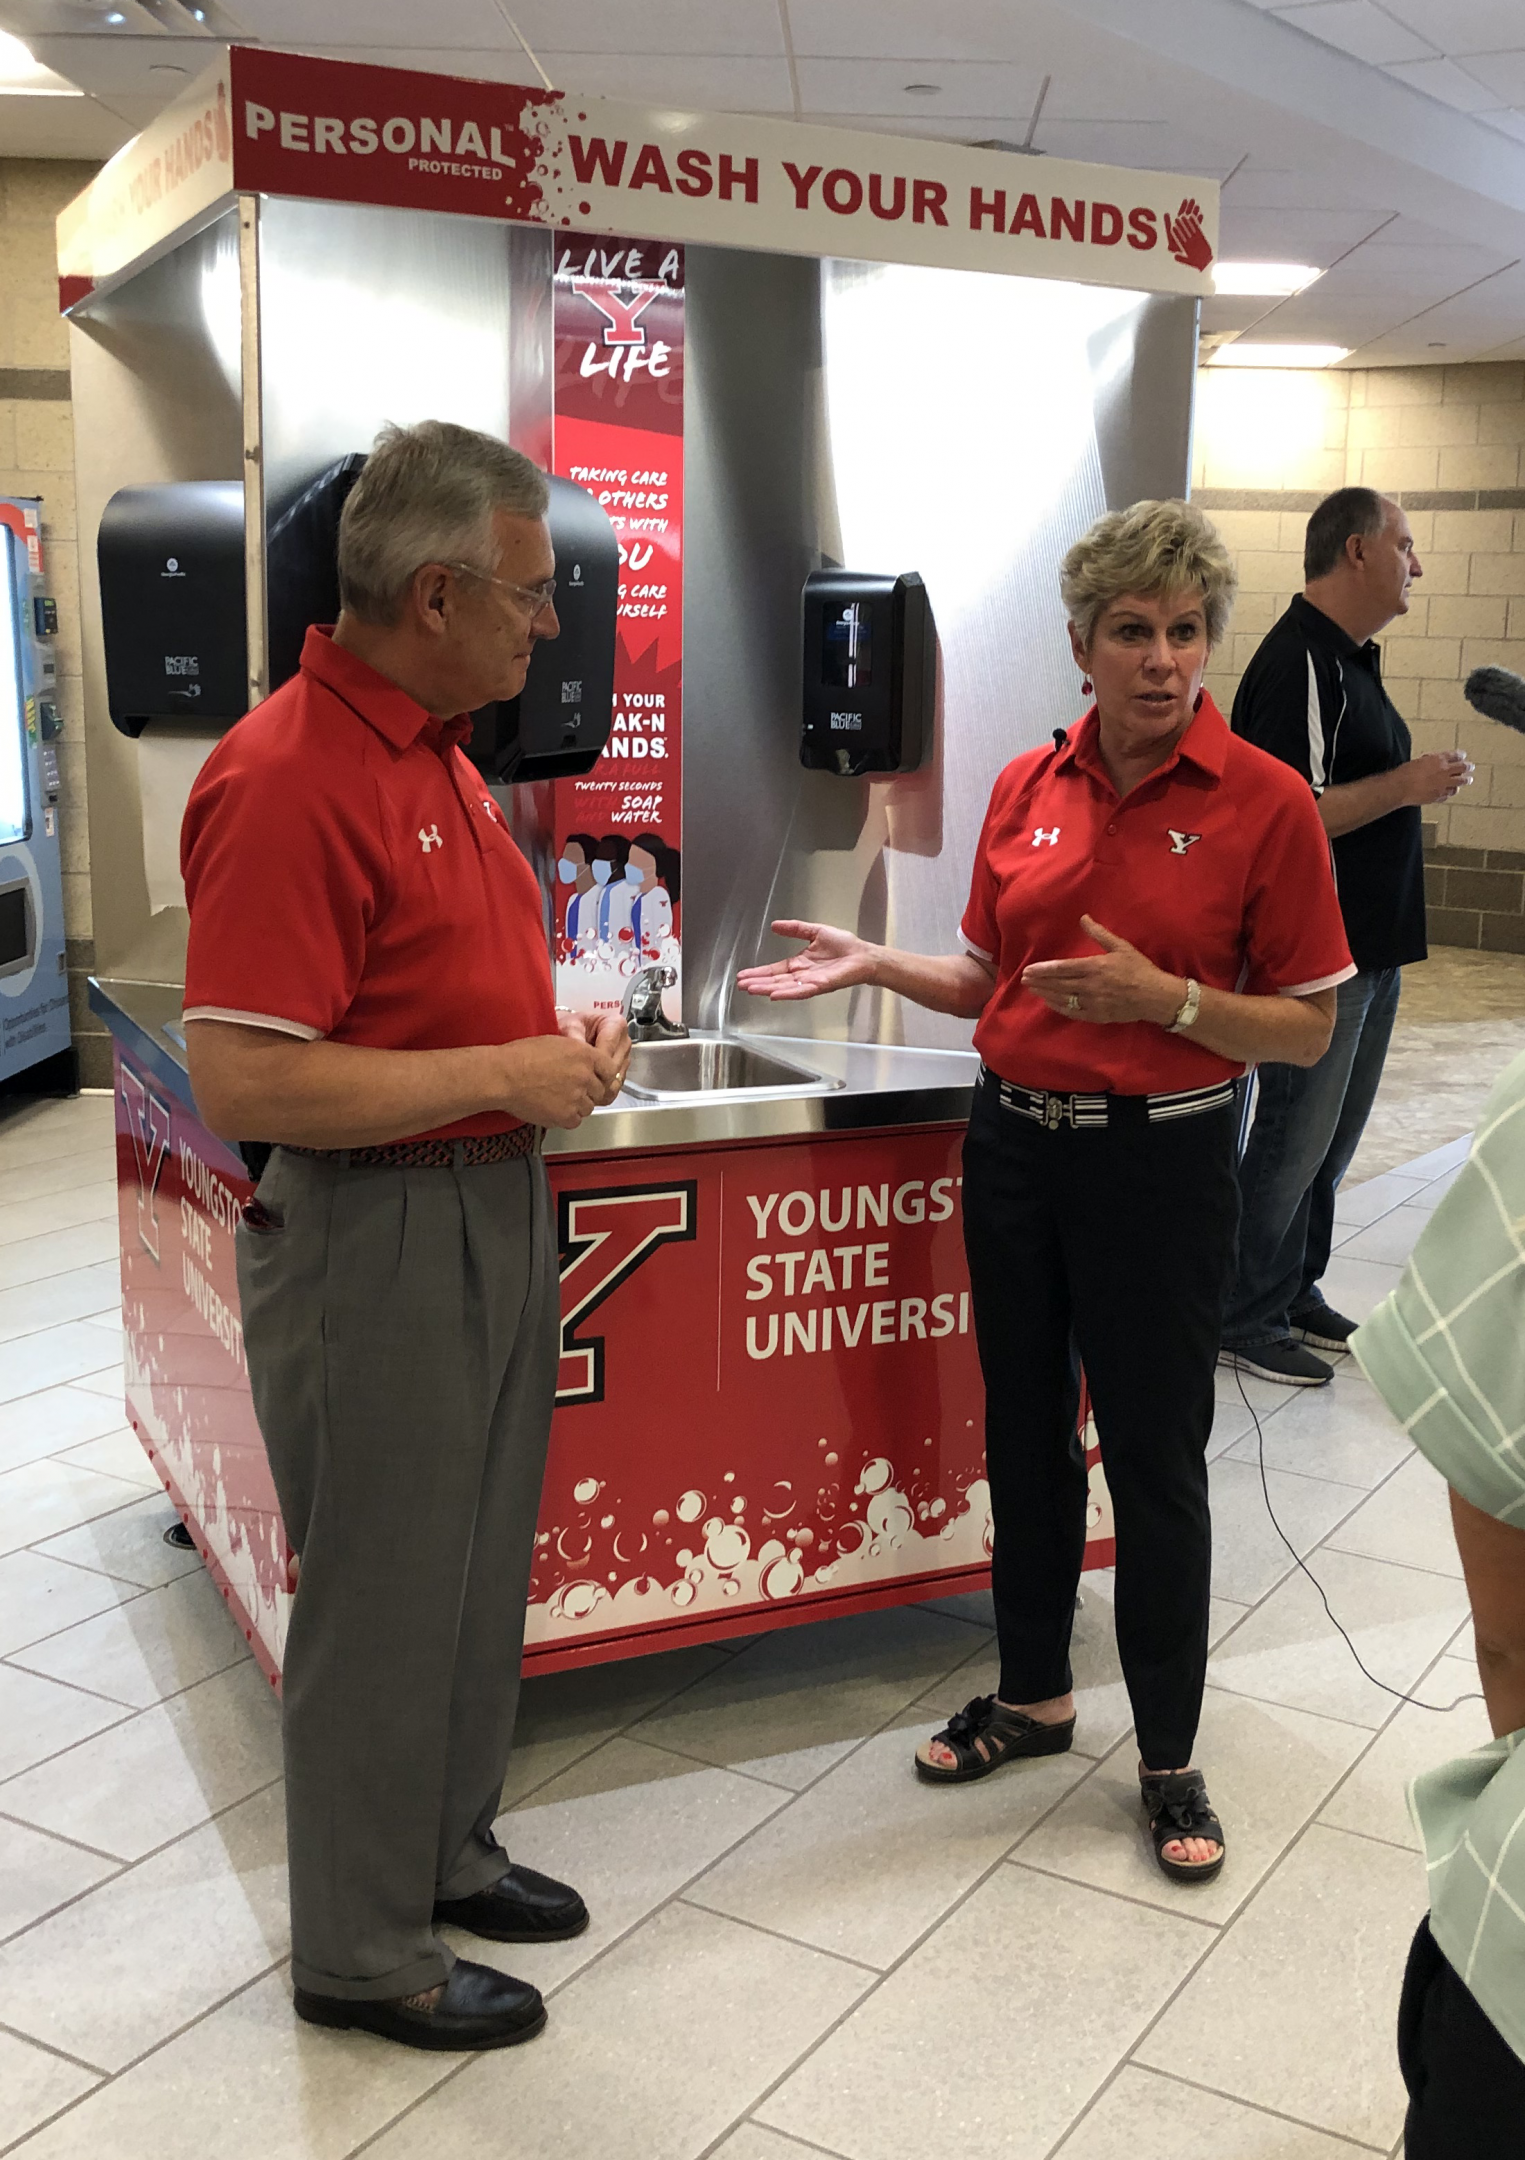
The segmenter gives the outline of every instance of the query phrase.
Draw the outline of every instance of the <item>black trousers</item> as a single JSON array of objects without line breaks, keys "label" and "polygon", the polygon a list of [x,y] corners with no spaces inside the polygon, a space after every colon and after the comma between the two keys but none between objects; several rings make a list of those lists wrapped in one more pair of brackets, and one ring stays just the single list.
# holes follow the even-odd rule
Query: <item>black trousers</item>
[{"label": "black trousers", "polygon": [[1142,1098],[1113,1098],[1107,1128],[1048,1128],[1001,1106],[997,1082],[981,1077],[964,1151],[963,1215],[978,1344],[986,1389],[986,1443],[994,1531],[993,1584],[1004,1700],[1023,1703],[1070,1691],[1069,1641],[1086,1532],[1087,1476],[1076,1428],[1080,1361],[1087,1377],[1116,1522],[1116,1635],[1144,1764],[1158,1770],[1191,1763],[1207,1660],[1211,1535],[1205,1451],[1214,1411],[1213,1375],[1238,1218],[1233,1108],[1151,1124]]},{"label": "black trousers", "polygon": [[1399,2009],[1398,2038],[1400,2066],[1410,2097],[1405,2132],[1405,2160],[1516,2160],[1525,2148],[1525,2064],[1503,2039],[1433,1940],[1427,1917],[1420,1924],[1410,1949]]}]

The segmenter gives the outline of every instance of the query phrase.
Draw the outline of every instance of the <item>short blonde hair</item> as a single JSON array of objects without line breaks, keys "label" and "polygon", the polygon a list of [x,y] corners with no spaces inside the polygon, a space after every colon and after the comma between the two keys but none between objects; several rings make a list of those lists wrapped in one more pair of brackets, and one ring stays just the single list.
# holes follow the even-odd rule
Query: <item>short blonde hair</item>
[{"label": "short blonde hair", "polygon": [[1128,593],[1150,598],[1167,594],[1201,592],[1209,645],[1218,646],[1227,628],[1237,586],[1237,572],[1219,533],[1204,513],[1186,500],[1141,501],[1124,510],[1108,512],[1067,552],[1060,569],[1061,598],[1084,648],[1089,650],[1101,615],[1110,604]]}]

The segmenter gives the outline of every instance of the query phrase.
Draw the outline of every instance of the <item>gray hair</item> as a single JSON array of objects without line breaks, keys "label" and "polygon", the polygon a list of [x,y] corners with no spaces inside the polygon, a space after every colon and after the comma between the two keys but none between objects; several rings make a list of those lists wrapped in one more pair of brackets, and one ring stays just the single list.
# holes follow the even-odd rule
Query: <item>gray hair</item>
[{"label": "gray hair", "polygon": [[337,543],[341,607],[361,620],[386,626],[396,622],[411,578],[426,563],[463,564],[490,577],[498,560],[492,522],[495,511],[535,520],[546,515],[550,494],[544,474],[530,459],[493,436],[448,422],[431,419],[406,428],[388,424],[377,436],[375,446],[343,507]]},{"label": "gray hair", "polygon": [[1304,561],[1305,581],[1315,581],[1331,574],[1346,560],[1347,543],[1350,537],[1373,538],[1383,530],[1391,506],[1389,500],[1370,487],[1356,485],[1335,491],[1317,506],[1309,519],[1305,534]]},{"label": "gray hair", "polygon": [[1129,593],[1148,598],[1200,592],[1209,646],[1218,646],[1226,630],[1237,586],[1237,572],[1220,534],[1201,510],[1183,499],[1145,500],[1101,516],[1065,556],[1060,571],[1061,597],[1085,651],[1091,646],[1100,617],[1110,604]]}]

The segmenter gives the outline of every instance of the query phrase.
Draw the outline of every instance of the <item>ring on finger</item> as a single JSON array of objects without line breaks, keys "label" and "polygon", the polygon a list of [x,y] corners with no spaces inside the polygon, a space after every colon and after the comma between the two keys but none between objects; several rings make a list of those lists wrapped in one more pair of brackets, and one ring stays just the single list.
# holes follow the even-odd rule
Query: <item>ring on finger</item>
[{"label": "ring on finger", "polygon": [[1072,993],[1067,996],[1066,1003],[1066,1012],[1071,1016],[1078,1016],[1081,1009],[1080,997],[1076,994]]}]

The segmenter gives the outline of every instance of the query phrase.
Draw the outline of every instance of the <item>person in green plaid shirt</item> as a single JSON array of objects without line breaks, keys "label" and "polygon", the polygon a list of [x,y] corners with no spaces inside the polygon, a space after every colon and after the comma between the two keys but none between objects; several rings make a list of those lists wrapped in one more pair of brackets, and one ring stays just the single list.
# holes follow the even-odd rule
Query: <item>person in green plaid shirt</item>
[{"label": "person in green plaid shirt", "polygon": [[1469,1159],[1417,1244],[1399,1285],[1351,1339],[1354,1355],[1426,1458],[1449,1480],[1454,1527],[1473,1612],[1479,1669],[1495,1740],[1415,1780],[1408,1796],[1427,1856],[1432,1907],[1411,1948],[1399,2016],[1400,2061],[1410,2097],[1405,2148],[1408,2160],[1512,2160],[1525,2153],[1525,1056],[1503,1074],[1487,1104]]}]

